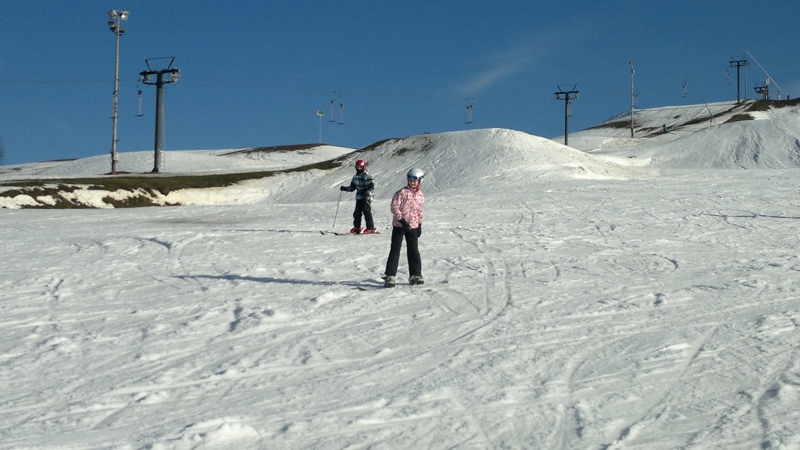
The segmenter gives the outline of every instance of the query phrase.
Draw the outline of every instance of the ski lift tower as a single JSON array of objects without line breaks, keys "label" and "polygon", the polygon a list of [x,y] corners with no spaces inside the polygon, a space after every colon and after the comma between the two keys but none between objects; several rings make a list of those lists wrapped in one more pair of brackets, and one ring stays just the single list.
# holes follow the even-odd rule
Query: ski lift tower
[{"label": "ski lift tower", "polygon": [[565,100],[565,124],[564,145],[568,145],[568,119],[570,115],[570,107],[572,99],[577,99],[579,95],[579,91],[575,90],[577,85],[575,83],[569,91],[564,91],[560,85],[558,85],[559,91],[554,93],[558,100]]},{"label": "ski lift tower", "polygon": [[[140,81],[144,84],[157,86],[156,115],[155,144],[154,167],[152,172],[157,174],[160,170],[161,156],[161,151],[163,140],[163,85],[177,82],[180,77],[180,72],[178,68],[173,68],[172,65],[176,57],[164,57],[158,58],[145,59],[148,69],[140,73]],[[159,60],[169,60],[168,66],[163,69],[154,69],[150,62]],[[151,77],[156,75],[156,81],[153,81]],[[170,76],[165,79],[165,75]]]},{"label": "ski lift tower", "polygon": [[[738,59],[732,58],[729,63],[731,67],[736,67],[737,71],[737,104],[741,103],[740,102],[740,71],[741,67],[748,67],[749,63],[743,56]],[[745,100],[747,100],[746,96],[747,96],[745,88]]]}]

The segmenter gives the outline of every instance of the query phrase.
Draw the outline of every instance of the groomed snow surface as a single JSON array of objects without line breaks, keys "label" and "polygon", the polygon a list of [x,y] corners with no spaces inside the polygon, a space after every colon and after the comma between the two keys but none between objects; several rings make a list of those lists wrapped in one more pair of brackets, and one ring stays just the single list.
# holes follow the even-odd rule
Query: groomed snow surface
[{"label": "groomed snow surface", "polygon": [[[503,448],[548,449],[797,449],[800,445],[800,278],[798,169],[791,166],[797,109],[764,112],[762,120],[700,126],[694,131],[627,140],[614,129],[595,129],[569,136],[584,152],[511,130],[480,130],[403,138],[352,154],[341,170],[308,172],[265,179],[237,189],[264,190],[271,194],[233,205],[209,195],[202,205],[162,208],[70,210],[0,209],[0,328],[0,449]],[[411,165],[425,168],[426,213],[420,244],[426,285],[407,287],[404,255],[397,289],[382,289],[380,279],[389,249],[389,199]],[[352,193],[339,198],[338,186],[350,182],[352,160],[366,158],[379,187],[373,210],[382,234],[369,236],[322,235],[319,231],[351,228]],[[754,135],[753,159],[724,154]]]}]

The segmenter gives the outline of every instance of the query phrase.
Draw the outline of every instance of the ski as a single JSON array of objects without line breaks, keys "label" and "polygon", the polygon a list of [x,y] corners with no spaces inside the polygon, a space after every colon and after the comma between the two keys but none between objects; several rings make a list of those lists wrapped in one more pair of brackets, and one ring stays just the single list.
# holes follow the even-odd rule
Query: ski
[{"label": "ski", "polygon": [[353,288],[360,291],[366,291],[380,289],[405,289],[424,290],[431,293],[437,285],[442,286],[449,284],[448,280],[444,280],[431,284],[427,283],[413,284],[399,283],[392,286],[384,286],[383,281],[379,282],[375,281],[375,284],[363,285],[357,285]]},{"label": "ski", "polygon": [[380,232],[366,233],[357,233],[341,232],[325,231],[321,231],[319,232],[323,235],[331,235],[342,236],[346,236],[355,235],[353,236],[362,235],[373,235],[380,234]]},{"label": "ski", "polygon": [[423,284],[419,285],[399,284],[394,285],[396,286],[386,287],[382,285],[378,286],[369,285],[371,286],[356,286],[355,289],[359,291],[379,290],[388,289],[403,289],[424,290],[428,292],[433,292],[433,286]]}]

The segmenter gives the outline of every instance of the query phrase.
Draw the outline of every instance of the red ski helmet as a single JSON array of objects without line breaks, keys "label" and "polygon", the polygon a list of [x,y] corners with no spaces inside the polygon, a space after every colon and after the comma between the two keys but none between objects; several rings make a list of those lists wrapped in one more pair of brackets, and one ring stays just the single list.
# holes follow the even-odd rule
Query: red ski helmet
[{"label": "red ski helmet", "polygon": [[367,164],[365,160],[357,160],[355,164],[355,169],[358,171],[362,171],[366,169],[367,165]]}]

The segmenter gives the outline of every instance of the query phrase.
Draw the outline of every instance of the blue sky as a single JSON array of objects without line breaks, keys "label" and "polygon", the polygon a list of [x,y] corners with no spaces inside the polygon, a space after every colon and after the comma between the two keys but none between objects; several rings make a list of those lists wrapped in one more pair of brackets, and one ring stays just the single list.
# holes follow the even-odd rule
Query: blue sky
[{"label": "blue sky", "polygon": [[[167,150],[221,149],[311,143],[319,141],[320,120],[315,111],[322,110],[322,142],[356,148],[387,138],[478,128],[508,128],[550,138],[564,134],[564,105],[553,92],[576,84],[581,96],[571,105],[570,132],[589,127],[630,109],[630,61],[634,61],[637,108],[736,100],[736,71],[728,67],[732,56],[749,58],[747,98],[756,96],[752,88],[769,74],[787,96],[800,96],[800,61],[798,50],[800,3],[795,0],[591,1],[288,1],[0,0],[0,138],[6,151],[5,165],[110,154],[115,40],[106,23],[109,8],[131,11],[121,40],[118,139],[119,152],[153,149],[156,87],[141,85],[143,118],[139,114],[138,78],[147,58],[174,56],[182,78],[165,89],[165,145]],[[472,124],[467,122],[467,104],[472,104]],[[336,102],[331,123],[331,101]]]}]

